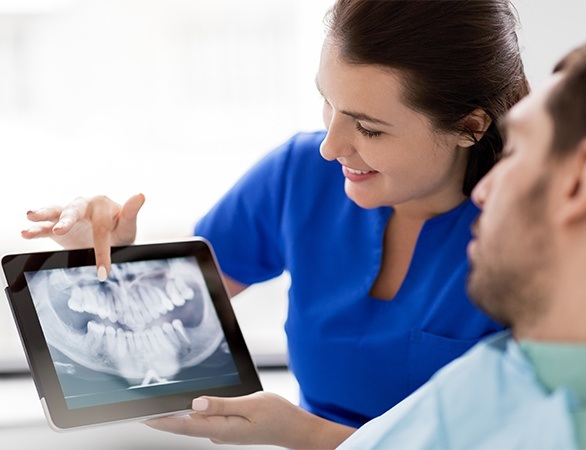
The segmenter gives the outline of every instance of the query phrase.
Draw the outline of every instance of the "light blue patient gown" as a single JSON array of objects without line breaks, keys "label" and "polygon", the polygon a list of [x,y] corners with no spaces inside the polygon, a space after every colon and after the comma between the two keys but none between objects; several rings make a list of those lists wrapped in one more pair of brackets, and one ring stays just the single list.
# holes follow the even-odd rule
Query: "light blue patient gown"
[{"label": "light blue patient gown", "polygon": [[[502,332],[479,343],[463,356],[440,370],[429,382],[388,412],[364,425],[338,448],[343,449],[442,449],[532,449],[571,449],[578,448],[576,437],[576,419],[579,427],[584,410],[584,398],[576,394],[586,383],[586,375],[576,378],[581,385],[575,390],[562,385],[550,390],[540,381],[531,361],[507,332]],[[586,364],[581,363],[578,370],[586,372]],[[586,347],[582,346],[581,355],[585,355]]]}]

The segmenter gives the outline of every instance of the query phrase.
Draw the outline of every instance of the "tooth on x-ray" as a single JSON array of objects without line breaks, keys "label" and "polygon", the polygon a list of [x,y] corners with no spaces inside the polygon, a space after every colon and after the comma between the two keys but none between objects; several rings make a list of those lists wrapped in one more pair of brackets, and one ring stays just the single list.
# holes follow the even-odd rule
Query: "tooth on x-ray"
[{"label": "tooth on x-ray", "polygon": [[217,350],[223,340],[223,334],[200,269],[194,258],[176,258],[165,260],[158,260],[113,264],[110,276],[105,282],[98,282],[94,267],[82,267],[44,271],[36,274],[31,287],[38,291],[34,297],[47,342],[76,363],[89,369],[122,377],[133,385],[172,379],[181,369],[199,364]]}]

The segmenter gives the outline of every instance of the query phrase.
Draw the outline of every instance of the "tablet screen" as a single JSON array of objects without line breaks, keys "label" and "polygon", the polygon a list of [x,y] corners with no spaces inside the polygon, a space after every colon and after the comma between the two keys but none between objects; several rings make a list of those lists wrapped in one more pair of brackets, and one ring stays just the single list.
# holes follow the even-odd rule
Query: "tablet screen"
[{"label": "tablet screen", "polygon": [[50,421],[58,429],[184,410],[194,396],[206,394],[237,395],[261,390],[257,374],[239,329],[208,243],[200,240],[113,248],[111,272],[105,282],[98,281],[93,260],[93,250],[61,251],[3,257],[3,265],[9,281],[9,297],[39,393],[44,402]]},{"label": "tablet screen", "polygon": [[95,267],[78,267],[24,272],[67,404],[70,409],[131,400],[147,396],[165,395],[172,392],[189,391],[240,383],[239,376],[200,269],[195,257],[185,257],[113,264],[109,278],[104,282],[98,282]]}]

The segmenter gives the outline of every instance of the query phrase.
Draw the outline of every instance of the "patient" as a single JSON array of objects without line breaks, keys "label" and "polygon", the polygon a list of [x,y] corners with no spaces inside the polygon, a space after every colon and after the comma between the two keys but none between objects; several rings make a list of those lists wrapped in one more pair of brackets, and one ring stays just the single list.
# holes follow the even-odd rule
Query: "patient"
[{"label": "patient", "polygon": [[465,355],[442,369],[426,384],[400,404],[357,430],[312,415],[276,395],[264,392],[233,399],[203,397],[193,400],[194,413],[182,418],[161,418],[145,422],[151,427],[175,433],[209,438],[215,443],[270,444],[293,448],[460,448],[546,448],[551,449],[586,448],[586,223],[586,49],[586,44],[568,54],[556,67],[547,83],[512,109],[503,125],[507,138],[503,159],[475,188],[472,198],[483,211],[474,226],[474,238],[467,249],[472,267],[468,281],[469,293],[480,308],[510,327],[510,332],[500,333],[478,344]]}]

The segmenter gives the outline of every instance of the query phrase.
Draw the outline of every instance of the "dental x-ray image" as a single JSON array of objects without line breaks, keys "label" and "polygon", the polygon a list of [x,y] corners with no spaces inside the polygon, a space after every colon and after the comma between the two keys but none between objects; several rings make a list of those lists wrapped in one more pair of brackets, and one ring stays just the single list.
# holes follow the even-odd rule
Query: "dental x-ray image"
[{"label": "dental x-ray image", "polygon": [[113,264],[109,278],[103,282],[98,281],[94,266],[52,269],[24,273],[40,322],[68,407],[76,408],[141,398],[141,391],[148,389],[148,396],[167,394],[185,389],[184,381],[197,389],[239,383],[239,376],[199,265],[195,256]]}]

